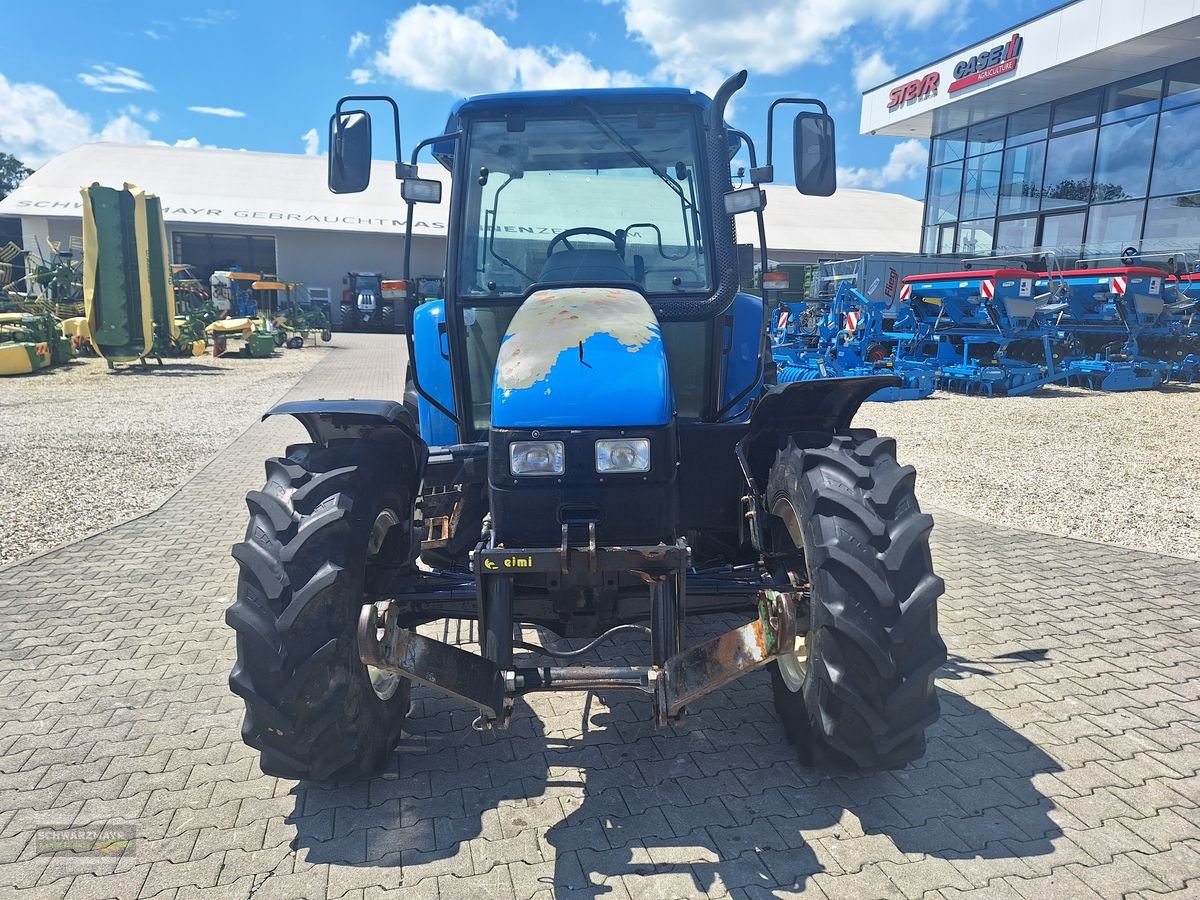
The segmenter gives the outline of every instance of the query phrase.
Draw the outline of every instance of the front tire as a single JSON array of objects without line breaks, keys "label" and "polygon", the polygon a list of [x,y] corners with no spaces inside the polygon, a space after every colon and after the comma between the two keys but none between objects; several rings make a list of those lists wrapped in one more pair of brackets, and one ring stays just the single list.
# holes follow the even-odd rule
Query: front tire
[{"label": "front tire", "polygon": [[266,487],[246,496],[251,515],[245,539],[232,550],[241,570],[236,600],[226,613],[226,621],[237,633],[237,659],[230,675],[230,688],[245,701],[242,740],[260,752],[261,770],[272,776],[319,781],[368,777],[382,771],[399,739],[409,704],[410,682],[367,667],[358,659],[356,627],[369,568],[381,565],[409,565],[411,541],[411,491],[387,446],[354,440],[290,447],[285,458],[268,459]]},{"label": "front tire", "polygon": [[775,705],[788,737],[806,764],[828,761],[860,769],[900,768],[924,754],[926,728],[937,720],[940,711],[933,677],[946,658],[946,648],[938,634],[936,603],[945,583],[933,572],[928,540],[933,518],[921,513],[914,491],[915,469],[897,464],[894,441],[859,429],[829,438],[796,435],[778,455],[768,478],[767,505],[772,515],[773,550],[792,554],[788,572],[798,587],[808,584],[810,624],[800,647],[770,666]]}]

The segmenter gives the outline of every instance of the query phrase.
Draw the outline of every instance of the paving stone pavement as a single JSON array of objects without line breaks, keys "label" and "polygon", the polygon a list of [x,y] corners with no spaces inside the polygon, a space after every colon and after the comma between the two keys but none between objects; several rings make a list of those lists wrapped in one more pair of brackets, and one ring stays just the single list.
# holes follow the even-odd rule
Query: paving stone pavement
[{"label": "paving stone pavement", "polygon": [[[245,526],[241,492],[260,484],[263,458],[304,435],[291,420],[270,420],[251,428],[155,513],[0,572],[0,896],[23,898],[383,898],[713,897],[1010,898],[1200,896],[1200,563],[997,527],[938,513],[933,553],[948,586],[940,617],[951,657],[940,677],[943,711],[922,761],[904,771],[862,775],[806,770],[797,764],[772,713],[767,678],[760,672],[705,700],[683,726],[654,732],[647,703],[627,695],[541,695],[520,706],[510,732],[484,736],[469,729],[473,712],[417,689],[412,720],[391,772],[368,783],[321,787],[264,777],[239,736],[241,702],[225,686],[235,643],[222,618],[237,577],[228,549]],[[288,397],[399,396],[401,345],[395,338],[338,336],[341,346],[298,384]],[[38,855],[36,828],[106,824],[133,825],[135,852],[103,858]],[[720,618],[689,624],[692,640],[730,626]],[[471,633],[449,624],[445,637],[470,641]]]}]

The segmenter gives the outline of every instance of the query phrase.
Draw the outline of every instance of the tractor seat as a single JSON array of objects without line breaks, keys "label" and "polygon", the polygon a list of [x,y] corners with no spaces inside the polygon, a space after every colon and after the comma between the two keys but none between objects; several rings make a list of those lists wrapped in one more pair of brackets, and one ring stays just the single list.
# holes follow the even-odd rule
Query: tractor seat
[{"label": "tractor seat", "polygon": [[614,250],[600,249],[571,249],[556,252],[548,257],[542,269],[540,281],[550,283],[558,282],[577,283],[616,282],[631,282],[636,281],[619,253]]}]

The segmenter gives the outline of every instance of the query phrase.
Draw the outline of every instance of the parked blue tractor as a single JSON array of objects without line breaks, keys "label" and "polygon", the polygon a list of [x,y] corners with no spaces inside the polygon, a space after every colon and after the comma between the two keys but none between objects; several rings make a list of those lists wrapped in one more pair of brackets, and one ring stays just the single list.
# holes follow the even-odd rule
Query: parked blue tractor
[{"label": "parked blue tractor", "polygon": [[[793,120],[794,176],[800,192],[825,197],[834,191],[833,124],[820,101],[779,98],[770,108],[763,166],[749,137],[724,122],[725,105],[747,78],[741,71],[710,97],[677,89],[590,90],[483,95],[455,105],[443,134],[418,143],[404,163],[399,148],[399,109],[388,97],[345,97],[331,118],[329,183],[335,193],[362,191],[370,178],[371,122],[363,103],[389,102],[409,227],[418,202],[440,202],[442,181],[420,176],[416,160],[427,149],[452,177],[444,299],[407,306],[408,384],[404,399],[300,401],[276,406],[268,415],[294,415],[310,437],[267,463],[267,485],[249,495],[250,525],[233,552],[242,574],[227,620],[238,636],[231,688],[246,702],[243,736],[270,775],[316,780],[366,777],[383,769],[404,728],[412,682],[474,706],[482,729],[504,728],[522,696],[538,691],[627,690],[644,694],[659,726],[677,721],[704,696],[753,671],[769,667],[776,711],[802,759],[868,769],[901,766],[920,756],[939,707],[933,677],[946,658],[935,609],[944,585],[932,570],[928,541],[932,519],[918,508],[912,467],[898,465],[894,440],[850,425],[863,398],[899,382],[892,375],[774,384],[763,298],[740,292],[733,216],[745,214],[762,237],[763,184],[773,181],[771,118],[782,104],[806,106]],[[446,617],[477,622],[478,652],[434,639],[418,627]],[[744,622],[712,640],[688,643],[687,616],[737,614]],[[603,656],[613,638],[645,641],[639,664]],[[737,152],[750,156],[752,186],[734,190],[729,165]]]}]

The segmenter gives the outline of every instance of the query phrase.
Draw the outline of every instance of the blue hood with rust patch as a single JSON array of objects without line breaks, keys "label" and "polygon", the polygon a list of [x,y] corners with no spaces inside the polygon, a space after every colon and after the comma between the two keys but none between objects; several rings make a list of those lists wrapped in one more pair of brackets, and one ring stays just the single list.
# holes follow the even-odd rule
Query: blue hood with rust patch
[{"label": "blue hood with rust patch", "polygon": [[645,298],[635,291],[617,288],[568,287],[538,291],[526,299],[511,321],[499,351],[493,384],[492,425],[497,428],[561,428],[661,426],[672,419],[673,403],[665,350],[658,322]]}]

